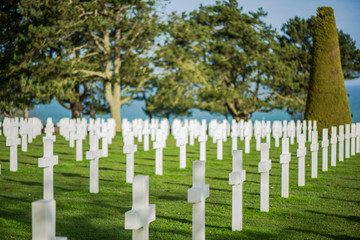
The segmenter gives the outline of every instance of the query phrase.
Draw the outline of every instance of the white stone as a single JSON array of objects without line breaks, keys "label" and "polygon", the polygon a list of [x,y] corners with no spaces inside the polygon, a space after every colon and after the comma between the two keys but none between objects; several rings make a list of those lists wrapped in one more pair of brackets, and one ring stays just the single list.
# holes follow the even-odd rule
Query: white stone
[{"label": "white stone", "polygon": [[261,146],[261,159],[259,163],[258,164],[258,172],[259,172],[261,176],[260,185],[261,190],[260,193],[260,211],[264,212],[268,212],[269,210],[269,172],[271,168],[271,160],[269,160],[269,147],[267,143],[262,143]]},{"label": "white stone", "polygon": [[32,202],[32,240],[67,240],[67,237],[56,237],[55,232],[56,234],[56,204],[55,200],[40,200]]},{"label": "white stone", "polygon": [[127,183],[131,183],[133,182],[134,174],[134,154],[137,150],[137,146],[138,145],[134,144],[134,136],[133,132],[129,132],[125,137],[124,141],[123,152],[125,155],[126,153],[126,181]]},{"label": "white stone", "polygon": [[308,142],[311,142],[312,140],[312,120],[308,120]]},{"label": "white stone", "polygon": [[156,149],[155,156],[155,174],[158,175],[162,175],[163,173],[163,154],[164,142],[163,137],[164,139],[163,133],[161,129],[157,129],[156,132],[156,140],[157,141],[153,142],[153,148]]},{"label": "white stone", "polygon": [[237,141],[238,135],[238,125],[234,119],[233,118],[231,129],[232,146],[232,151],[236,150],[238,149],[237,145],[238,145]]},{"label": "white stone", "polygon": [[298,144],[297,154],[298,160],[298,186],[305,186],[305,164],[306,148],[305,146],[306,136],[305,134],[301,134],[297,136]]},{"label": "white stone", "polygon": [[144,126],[142,131],[143,133],[144,139],[143,150],[145,151],[149,151],[149,138],[150,130],[149,121],[147,118],[144,122]]},{"label": "white stone", "polygon": [[[337,127],[332,127],[331,130],[331,137],[330,141],[331,145],[331,166],[336,166],[337,150]],[[327,171],[327,167],[326,165],[326,169]]]},{"label": "white stone", "polygon": [[271,123],[272,122],[268,121],[266,123],[265,135],[266,133],[266,143],[268,143],[269,147],[270,150],[271,146]]},{"label": "white stone", "polygon": [[260,151],[261,138],[262,128],[261,122],[260,122],[257,120],[255,120],[254,127],[254,136],[256,140],[256,151]]},{"label": "white stone", "polygon": [[156,220],[156,211],[155,204],[149,204],[149,176],[138,175],[133,178],[132,195],[132,210],[125,212],[125,229],[132,230],[132,240],[145,240],[149,239],[149,224]]},{"label": "white stone", "polygon": [[281,185],[281,197],[286,198],[290,197],[289,196],[289,163],[291,159],[291,154],[289,151],[289,139],[288,137],[284,137],[283,139],[282,137],[282,153],[280,156],[280,163],[282,166]]},{"label": "white stone", "polygon": [[290,138],[290,144],[294,144],[294,140],[296,132],[295,121],[293,120],[292,119],[288,125],[288,135]]},{"label": "white stone", "polygon": [[27,152],[28,135],[29,127],[29,126],[26,119],[20,121],[20,125],[19,133],[21,137],[21,149],[23,152]]},{"label": "white stone", "polygon": [[206,134],[206,126],[203,126],[202,124],[200,132],[200,136],[199,136],[198,140],[200,143],[200,160],[206,161],[206,144],[208,137]]},{"label": "white stone", "polygon": [[17,151],[17,147],[20,143],[21,140],[18,137],[18,125],[15,123],[11,123],[9,126],[9,133],[7,137],[6,138],[6,146],[10,146],[10,171],[17,171],[18,167],[18,160]]},{"label": "white stone", "polygon": [[58,164],[58,156],[54,156],[53,153],[53,143],[56,139],[55,136],[47,136],[43,137],[43,157],[38,159],[38,167],[43,168],[44,168],[44,180],[43,199],[46,200],[53,200],[54,198],[53,176],[53,169],[54,165]]},{"label": "white stone", "polygon": [[216,140],[217,146],[217,160],[222,160],[223,158],[223,143],[224,139],[223,137],[224,129],[220,124],[216,130],[214,138]]},{"label": "white stone", "polygon": [[[345,138],[344,133],[344,125],[340,125],[339,128],[338,138],[338,142],[339,148],[338,147],[339,153],[339,162],[343,162],[344,160],[344,142]],[[335,161],[335,165],[330,165],[332,166],[336,166],[336,162]]]},{"label": "white stone", "polygon": [[279,147],[279,140],[282,136],[282,123],[279,121],[274,121],[273,123],[272,130],[273,134],[272,132],[274,139],[275,137],[275,147]]},{"label": "white stone", "polygon": [[86,159],[90,161],[90,180],[89,191],[92,193],[98,193],[99,191],[99,158],[102,157],[102,150],[98,150],[98,136],[95,134],[89,136],[90,150],[86,152]]},{"label": "white stone", "polygon": [[351,125],[351,135],[350,133],[351,137],[351,156],[354,156],[356,151],[355,147],[356,145],[355,140],[356,142],[356,125],[357,124],[353,123]]},{"label": "white stone", "polygon": [[239,123],[239,132],[240,140],[243,141],[244,139],[244,134],[245,124],[243,119],[241,119]]},{"label": "white stone", "polygon": [[250,120],[246,122],[245,123],[244,131],[245,141],[245,154],[250,153],[250,141],[252,137],[252,124]]},{"label": "white stone", "polygon": [[310,152],[311,150],[311,178],[317,178],[318,174],[318,152],[319,148],[318,139],[318,134],[316,130],[314,131],[312,131],[311,136],[312,136],[311,141]]},{"label": "white stone", "polygon": [[329,143],[328,134],[328,130],[327,128],[323,128],[322,131],[322,145],[321,143],[322,151],[322,171],[327,171],[328,169],[328,151]]},{"label": "white stone", "polygon": [[192,207],[192,240],[205,240],[205,199],[209,197],[209,185],[205,183],[205,161],[198,160],[200,161],[193,161],[193,182],[192,187],[188,191],[188,202],[193,204]]},{"label": "white stone", "polygon": [[283,129],[283,133],[282,137],[285,138],[287,137],[288,130],[286,129],[288,129],[288,125],[287,120],[283,120],[283,126],[282,131]]},{"label": "white stone", "polygon": [[187,140],[186,133],[186,129],[187,128],[183,127],[178,130],[180,130],[179,133],[178,137],[176,140],[176,146],[180,148],[179,151],[179,158],[180,168],[186,168],[186,148]]},{"label": "white stone", "polygon": [[233,167],[232,171],[229,175],[229,184],[232,185],[232,231],[241,231],[242,229],[242,211],[242,194],[243,196],[242,189],[242,185],[246,178],[246,171],[242,169],[242,150],[234,150],[233,153]]},{"label": "white stone", "polygon": [[350,158],[350,136],[351,138],[350,129],[350,124],[346,124],[345,127],[345,159]]}]

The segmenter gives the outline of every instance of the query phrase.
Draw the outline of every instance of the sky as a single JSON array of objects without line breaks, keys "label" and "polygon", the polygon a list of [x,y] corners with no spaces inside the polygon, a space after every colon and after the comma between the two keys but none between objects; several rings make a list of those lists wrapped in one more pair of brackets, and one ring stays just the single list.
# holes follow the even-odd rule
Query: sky
[{"label": "sky", "polygon": [[[290,19],[296,16],[307,19],[311,16],[316,16],[317,8],[321,6],[328,6],[334,8],[335,18],[337,28],[350,35],[353,40],[356,41],[356,47],[360,49],[360,0],[238,0],[239,5],[243,7],[243,12],[255,11],[259,8],[262,7],[264,11],[268,13],[267,17],[263,19],[266,23],[270,24],[280,32],[282,25]],[[164,11],[168,13],[175,11],[179,12],[179,13],[184,11],[189,12],[198,8],[200,4],[207,5],[215,4],[216,0],[170,0],[170,3],[165,7]],[[360,79],[352,80],[345,81],[346,86],[360,85]]]}]

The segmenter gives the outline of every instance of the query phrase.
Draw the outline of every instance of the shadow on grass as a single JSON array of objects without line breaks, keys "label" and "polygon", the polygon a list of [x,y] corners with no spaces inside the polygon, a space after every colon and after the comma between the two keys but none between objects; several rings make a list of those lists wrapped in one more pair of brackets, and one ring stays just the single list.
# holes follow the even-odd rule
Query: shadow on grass
[{"label": "shadow on grass", "polygon": [[333,214],[321,212],[310,210],[305,210],[306,212],[322,215],[333,217],[341,218],[345,219],[349,221],[354,221],[352,222],[360,223],[360,217],[358,216],[345,216],[343,215]]},{"label": "shadow on grass", "polygon": [[333,239],[338,240],[360,240],[360,237],[353,237],[345,235],[334,235],[322,233],[314,231],[302,229],[292,228],[287,228],[287,230],[290,230],[300,232],[307,234],[312,234],[316,235]]}]

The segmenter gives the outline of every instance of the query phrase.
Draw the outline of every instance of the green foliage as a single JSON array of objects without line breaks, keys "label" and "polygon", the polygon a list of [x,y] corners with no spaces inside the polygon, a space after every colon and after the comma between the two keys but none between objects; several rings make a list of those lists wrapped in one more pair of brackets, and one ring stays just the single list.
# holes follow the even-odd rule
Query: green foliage
[{"label": "green foliage", "polygon": [[[292,115],[298,112],[304,112],[306,103],[307,91],[309,85],[311,64],[312,64],[312,57],[313,41],[315,17],[313,16],[307,19],[302,19],[298,17],[289,20],[283,25],[281,30],[284,34],[279,40],[281,45],[284,50],[284,54],[282,55],[284,63],[288,65],[292,72],[291,81],[292,87],[290,92],[283,92],[284,95],[288,94],[296,101],[286,107],[288,113]],[[340,30],[338,30],[340,52],[341,56],[341,63],[345,80],[359,77],[360,64],[360,50],[356,49],[355,42],[349,35]]]},{"label": "green foliage", "polygon": [[311,120],[317,120],[319,130],[352,122],[349,104],[344,82],[344,78],[341,67],[339,43],[334,14],[332,8],[328,7],[320,7],[318,10],[318,14],[315,19],[314,38],[314,47],[312,59],[313,63],[312,64],[306,108],[305,114],[305,118]]},{"label": "green foliage", "polygon": [[[232,170],[231,138],[224,142],[224,160],[220,161],[216,159],[216,146],[210,138],[207,143],[206,183],[210,185],[210,196],[206,200],[206,239],[220,240],[255,239],[357,239],[359,231],[359,212],[360,190],[358,185],[360,176],[358,154],[343,162],[338,162],[336,167],[330,167],[328,172],[320,172],[317,179],[310,178],[311,167],[307,164],[306,169],[306,186],[297,187],[298,164],[296,154],[297,144],[289,146],[292,157],[290,164],[290,198],[281,198],[281,165],[278,160],[282,149],[273,147],[269,151],[273,166],[270,172],[270,209],[268,213],[260,212],[260,174],[256,171],[261,154],[255,150],[255,138],[251,142],[251,154],[244,154],[243,167],[246,171],[246,180],[243,184],[243,232],[231,232],[232,187],[229,183],[229,174]],[[82,240],[117,239],[131,239],[131,230],[124,230],[124,213],[132,208],[132,185],[125,182],[126,157],[122,151],[123,141],[119,133],[109,147],[109,157],[99,159],[99,194],[89,193],[89,160],[75,161],[76,148],[69,148],[68,142],[58,134],[54,146],[54,155],[59,155],[59,164],[54,167],[54,195],[56,202],[56,236],[66,236],[70,239]],[[144,153],[141,143],[136,142],[138,150],[135,154],[134,175],[149,175],[149,203],[156,204],[156,220],[150,224],[150,239],[170,240],[191,239],[192,211],[192,204],[187,202],[187,192],[192,184],[192,161],[199,158],[199,142],[192,146],[187,146],[187,169],[179,169],[179,149],[175,144],[175,139],[170,135],[164,153],[164,176],[155,175],[154,148]],[[38,136],[28,147],[28,152],[18,152],[19,167],[17,172],[9,172],[9,148],[0,143],[0,163],[2,167],[0,178],[0,225],[1,239],[31,239],[31,203],[43,198],[43,169],[37,167],[38,158],[43,155],[42,136]],[[83,144],[84,151],[89,150],[88,139]],[[244,150],[244,141],[239,141],[239,149]],[[306,163],[310,163],[311,154],[306,154]],[[4,143],[4,138],[1,134],[0,141]],[[322,159],[320,150],[319,159]]]},{"label": "green foliage", "polygon": [[185,83],[186,88],[195,90],[196,102],[195,108],[225,114],[229,113],[236,119],[242,118],[247,119],[254,111],[270,111],[275,108],[281,108],[288,100],[280,95],[277,90],[287,85],[287,68],[280,60],[277,54],[279,50],[279,45],[276,40],[276,32],[261,20],[267,14],[261,9],[254,13],[244,14],[236,1],[231,0],[219,2],[212,6],[202,6],[188,15],[184,13],[180,16],[172,15],[169,21],[169,29],[166,33],[170,36],[165,41],[158,54],[158,60],[164,64],[158,64],[175,83]]}]

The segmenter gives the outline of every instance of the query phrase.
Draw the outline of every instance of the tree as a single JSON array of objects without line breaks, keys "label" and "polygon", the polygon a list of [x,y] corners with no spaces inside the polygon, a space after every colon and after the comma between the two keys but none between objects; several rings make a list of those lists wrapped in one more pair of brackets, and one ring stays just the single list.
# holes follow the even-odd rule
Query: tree
[{"label": "tree", "polygon": [[[267,15],[260,9],[254,13],[244,14],[235,0],[219,2],[212,6],[202,6],[188,15],[184,14],[176,20],[171,20],[175,29],[169,32],[170,38],[165,44],[166,54],[160,56],[166,60],[166,65],[175,65],[167,69],[177,82],[176,75],[182,72],[186,73],[193,73],[192,87],[196,90],[197,107],[203,110],[225,114],[230,113],[235,120],[251,118],[252,113],[258,111],[270,111],[275,108],[281,108],[289,99],[277,93],[277,89],[287,86],[287,69],[278,56],[279,46],[276,40],[276,33],[271,27],[266,25],[261,19]],[[179,79],[183,81],[184,77]]]},{"label": "tree", "polygon": [[[279,39],[280,44],[285,51],[281,55],[285,64],[289,66],[292,72],[292,80],[293,86],[291,95],[294,99],[298,99],[294,103],[286,107],[287,112],[291,115],[295,114],[299,112],[304,112],[306,103],[307,91],[309,84],[312,59],[313,40],[315,17],[313,16],[307,19],[304,19],[297,17],[290,19],[282,26],[281,30],[284,34]],[[338,30],[340,51],[341,55],[341,63],[345,79],[348,80],[359,77],[360,67],[359,65],[360,61],[359,49],[356,49],[355,42],[351,39],[350,35],[345,33],[341,30]]]},{"label": "tree", "polygon": [[344,77],[341,66],[340,52],[338,34],[335,23],[335,19],[333,9],[329,7],[319,7],[317,11],[318,13],[315,19],[314,32],[314,45],[308,95],[307,100],[305,114],[305,118],[311,120],[316,120],[319,129],[326,128],[343,124],[349,124],[352,122],[349,104],[344,82]]},{"label": "tree", "polygon": [[75,73],[82,73],[86,77],[96,78],[103,83],[105,98],[108,103],[110,108],[111,116],[115,119],[117,126],[117,131],[121,131],[120,112],[121,105],[133,99],[135,93],[140,89],[151,72],[149,62],[146,57],[154,42],[154,38],[159,32],[157,15],[155,11],[155,1],[151,0],[147,1],[135,0],[99,0],[94,2],[82,2],[76,7],[80,11],[79,15],[84,27],[80,33],[87,40],[85,45],[80,49],[89,57],[79,59],[78,63],[81,67],[76,68]]}]

